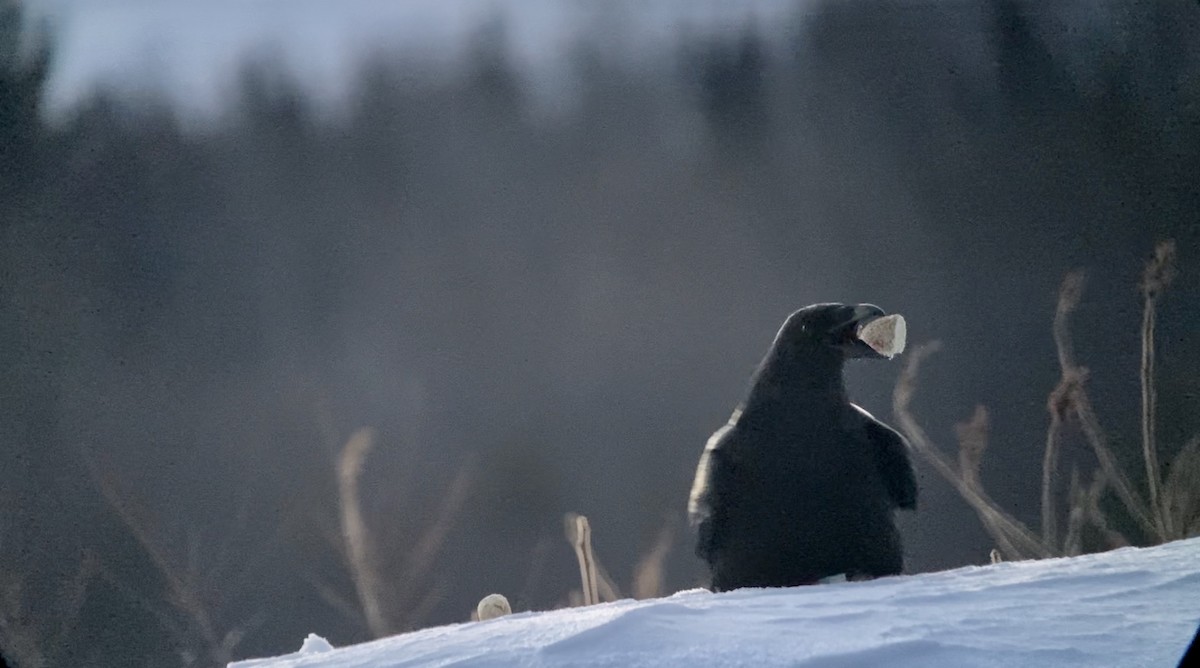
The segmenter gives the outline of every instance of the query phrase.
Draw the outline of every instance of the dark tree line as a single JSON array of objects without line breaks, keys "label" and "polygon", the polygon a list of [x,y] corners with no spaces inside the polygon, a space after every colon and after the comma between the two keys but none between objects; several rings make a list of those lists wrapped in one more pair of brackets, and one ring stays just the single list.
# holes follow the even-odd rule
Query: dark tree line
[{"label": "dark tree line", "polygon": [[[360,428],[374,429],[356,481],[389,631],[466,620],[481,595],[503,591],[519,610],[565,605],[577,576],[561,517],[572,510],[590,517],[598,556],[627,595],[637,562],[666,534],[676,537],[664,564],[664,591],[694,586],[700,573],[682,517],[693,465],[706,436],[725,419],[783,316],[799,305],[823,300],[872,301],[908,316],[913,339],[942,338],[946,348],[925,373],[917,412],[931,425],[951,425],[982,401],[994,410],[987,486],[1001,503],[1035,526],[1045,396],[1058,377],[1048,328],[1062,274],[1087,268],[1092,298],[1076,313],[1080,358],[1092,361],[1091,396],[1136,460],[1139,271],[1156,238],[1176,239],[1181,273],[1159,310],[1162,443],[1182,443],[1200,429],[1200,335],[1195,306],[1200,296],[1200,10],[1191,2],[1117,3],[1086,24],[1068,8],[1002,0],[967,3],[807,2],[779,35],[736,25],[720,36],[681,36],[669,62],[633,67],[607,56],[602,37],[582,39],[572,57],[573,77],[560,105],[540,104],[527,74],[506,58],[502,25],[486,28],[469,56],[439,71],[382,52],[365,59],[339,112],[324,112],[284,66],[247,62],[221,118],[185,127],[168,100],[98,92],[52,120],[40,105],[53,61],[53,33],[30,28],[14,0],[0,3],[0,642],[18,666],[196,665],[292,651],[311,630],[340,645],[370,638],[346,536],[340,465]],[[922,511],[905,526],[911,571],[983,562],[991,545],[969,509],[934,476],[925,476]],[[869,409],[884,414],[897,367],[852,368],[851,391]]]}]

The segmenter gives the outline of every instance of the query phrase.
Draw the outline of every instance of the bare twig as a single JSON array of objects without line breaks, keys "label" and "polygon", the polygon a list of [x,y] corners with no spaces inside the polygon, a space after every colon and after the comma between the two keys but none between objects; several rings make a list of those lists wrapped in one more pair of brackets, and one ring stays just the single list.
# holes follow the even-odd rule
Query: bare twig
[{"label": "bare twig", "polygon": [[93,552],[84,549],[74,576],[66,579],[50,606],[41,596],[31,602],[26,594],[25,584],[30,572],[13,563],[7,563],[0,570],[0,646],[18,666],[35,668],[61,664],[61,656],[79,620],[91,583],[97,574],[98,564]]},{"label": "bare twig", "polygon": [[42,668],[47,662],[38,637],[38,631],[28,617],[24,603],[22,580],[18,577],[11,577],[0,583],[0,642],[4,648],[15,661],[19,661],[21,666],[29,666],[33,668]]},{"label": "bare twig", "polygon": [[599,596],[594,558],[592,551],[590,531],[590,524],[585,516],[574,513],[568,513],[565,518],[565,526],[567,538],[574,548],[579,565],[582,588],[582,595],[583,605],[592,605],[599,602]]},{"label": "bare twig", "polygon": [[[959,463],[958,474],[963,484],[983,494],[983,486],[980,474],[983,454],[987,447],[988,414],[985,407],[978,404],[972,416],[969,420],[955,424],[955,433],[959,444],[958,459]],[[985,526],[1001,548],[1012,558],[1018,558],[1024,552],[1014,544],[1020,541],[1020,536],[1014,537],[1011,529],[991,512],[987,512],[980,516]]]},{"label": "bare twig", "polygon": [[374,564],[369,532],[362,517],[358,487],[358,483],[365,459],[374,443],[374,431],[364,428],[355,432],[345,444],[338,460],[338,485],[342,535],[345,545],[352,576],[369,630],[376,637],[386,636],[391,628],[379,596],[382,589],[382,581]]},{"label": "bare twig", "polygon": [[991,499],[981,487],[964,478],[946,456],[934,444],[913,416],[910,406],[917,385],[916,380],[921,362],[929,355],[940,348],[940,342],[935,341],[915,347],[895,387],[893,398],[893,410],[901,427],[916,451],[930,463],[959,493],[975,510],[1008,559],[1043,558],[1051,555],[1052,550],[1043,544],[1038,537],[1020,522],[1004,511]]},{"label": "bare twig", "polygon": [[259,629],[265,622],[267,618],[266,614],[260,610],[249,617],[246,621],[239,625],[233,627],[227,631],[221,642],[221,655],[232,658],[233,653],[244,639]]},{"label": "bare twig", "polygon": [[959,444],[959,474],[965,483],[976,488],[983,488],[980,476],[982,458],[988,444],[987,436],[989,423],[988,413],[985,407],[981,405],[977,405],[971,419],[955,425],[955,431]]},{"label": "bare twig", "polygon": [[644,599],[659,596],[663,594],[664,567],[665,561],[674,541],[674,522],[668,517],[663,526],[659,531],[651,548],[639,560],[634,570],[633,585],[633,596],[638,599]]},{"label": "bare twig", "polygon": [[433,520],[421,536],[409,555],[405,576],[407,581],[405,598],[409,597],[426,579],[429,570],[443,546],[456,517],[460,512],[467,498],[474,475],[474,461],[468,460],[459,469],[444,495]]},{"label": "bare twig", "polygon": [[595,557],[593,551],[592,558],[596,573],[596,581],[598,596],[598,602],[610,602],[618,600],[622,597],[618,586],[615,581],[606,570],[599,559]]},{"label": "bare twig", "polygon": [[[1142,446],[1149,500],[1142,496],[1128,474],[1119,465],[1092,406],[1085,385],[1089,371],[1076,362],[1069,325],[1070,317],[1080,303],[1084,282],[1083,272],[1069,272],[1061,286],[1052,329],[1062,376],[1046,402],[1049,416],[1042,466],[1041,536],[1039,541],[1022,523],[1002,512],[987,495],[980,479],[981,458],[986,448],[986,411],[978,407],[971,420],[957,427],[960,444],[957,468],[930,440],[908,409],[915,386],[916,372],[923,358],[937,348],[937,343],[917,347],[896,386],[894,396],[895,415],[912,444],[978,513],[982,522],[1005,555],[1028,556],[1059,552],[1072,555],[1082,552],[1085,526],[1092,524],[1110,546],[1126,545],[1129,540],[1112,528],[1099,502],[1109,487],[1144,535],[1157,544],[1200,532],[1200,488],[1191,481],[1200,478],[1200,440],[1189,444],[1175,458],[1164,481],[1156,439],[1157,399],[1154,384],[1155,349],[1154,336],[1156,303],[1174,276],[1175,243],[1169,241],[1159,244],[1145,270],[1141,284],[1144,306],[1141,332]],[[1066,534],[1060,538],[1055,486],[1061,447],[1061,436],[1070,416],[1075,418],[1099,465],[1091,483],[1084,486],[1076,469],[1071,474]]]},{"label": "bare twig", "polygon": [[1122,547],[1128,545],[1128,541],[1119,533],[1110,528],[1107,516],[1100,506],[1100,500],[1107,488],[1108,482],[1103,470],[1096,470],[1092,481],[1086,489],[1079,488],[1078,506],[1072,505],[1072,514],[1078,509],[1081,515],[1074,544],[1069,546],[1065,552],[1066,556],[1076,556],[1082,552],[1081,534],[1083,526],[1089,523],[1104,537],[1105,541],[1110,548]]},{"label": "bare twig", "polygon": [[1064,422],[1064,417],[1069,406],[1070,381],[1064,377],[1050,395],[1047,404],[1050,420],[1047,429],[1042,472],[1041,511],[1042,539],[1046,545],[1058,545],[1057,511],[1054,484],[1057,474],[1061,435]]},{"label": "bare twig", "polygon": [[1070,335],[1069,322],[1069,317],[1076,309],[1081,300],[1085,281],[1085,274],[1081,271],[1073,271],[1066,275],[1059,289],[1059,299],[1053,324],[1053,335],[1061,369],[1073,369],[1077,367],[1074,354],[1073,341]]},{"label": "bare twig", "polygon": [[1070,477],[1069,500],[1066,533],[1063,540],[1062,550],[1063,556],[1076,556],[1082,551],[1082,532],[1089,515],[1089,510],[1086,491],[1081,484],[1078,469],[1073,466]]},{"label": "bare twig", "polygon": [[359,484],[365,461],[375,444],[375,432],[367,427],[354,433],[341,448],[336,464],[339,511],[336,529],[324,514],[314,518],[318,531],[343,558],[355,590],[357,606],[353,605],[324,579],[309,576],[308,580],[325,602],[356,623],[363,624],[372,636],[381,637],[402,629],[414,628],[444,598],[445,582],[430,584],[430,574],[454,524],[468,497],[475,472],[474,459],[470,458],[462,465],[442,495],[439,505],[422,531],[397,550],[403,557],[403,565],[396,576],[386,579],[381,573],[378,558],[378,545],[364,515]]},{"label": "bare twig", "polygon": [[423,595],[411,605],[405,616],[404,624],[406,629],[416,629],[431,614],[436,605],[444,599],[447,586],[446,576],[444,573],[437,576],[434,582],[426,586]]},{"label": "bare twig", "polygon": [[349,556],[346,550],[346,545],[342,535],[340,515],[340,510],[338,515],[331,517],[324,514],[315,514],[310,520],[310,524],[306,529],[308,534],[319,537],[345,561],[349,563]]},{"label": "bare twig", "polygon": [[431,585],[429,574],[439,555],[452,528],[468,497],[475,472],[474,458],[468,458],[460,467],[444,494],[432,519],[407,553],[402,575],[403,581],[399,587],[395,602],[398,608],[404,608],[403,619],[396,620],[400,627],[407,629],[415,628],[444,597],[445,583]]},{"label": "bare twig", "polygon": [[158,621],[160,625],[175,641],[178,647],[185,649],[191,646],[192,640],[185,625],[179,622],[166,606],[162,605],[129,585],[125,580],[117,576],[108,566],[101,562],[98,568],[99,577],[123,595],[141,607]]},{"label": "bare twig", "polygon": [[[194,585],[195,577],[186,565],[179,567],[151,535],[147,526],[148,522],[134,506],[128,495],[120,492],[115,475],[101,470],[89,452],[85,451],[81,452],[89,475],[107,503],[142,548],[163,577],[167,587],[167,599],[173,607],[184,614],[210,656],[216,663],[227,663],[233,659],[224,649],[224,635],[218,631],[202,594]],[[165,615],[159,612],[156,616],[162,621]]]},{"label": "bare twig", "polygon": [[537,585],[542,579],[542,575],[553,543],[549,537],[544,536],[536,542],[529,559],[525,579],[519,595],[514,601],[519,605],[532,599]]},{"label": "bare twig", "polygon": [[[1082,431],[1114,491],[1129,513],[1149,536],[1158,536],[1155,524],[1144,502],[1136,493],[1128,477],[1120,467],[1107,443],[1107,439],[1091,406],[1090,401],[1080,380],[1072,389],[1071,397],[1074,410]],[[1086,369],[1079,368],[1077,372],[1081,379],[1086,376]]]},{"label": "bare twig", "polygon": [[1061,285],[1052,330],[1060,365],[1064,372],[1058,384],[1049,396],[1047,406],[1050,417],[1046,438],[1042,472],[1042,537],[1045,544],[1051,546],[1058,544],[1057,517],[1054,483],[1057,472],[1061,433],[1071,394],[1071,389],[1077,380],[1065,370],[1075,368],[1073,346],[1069,331],[1069,317],[1081,299],[1084,277],[1083,272],[1072,272],[1067,275]]},{"label": "bare twig", "polygon": [[211,567],[206,571],[207,578],[203,585],[208,588],[228,587],[225,570],[236,563],[239,570],[245,571],[246,561],[233,550],[235,538],[245,532],[252,504],[253,486],[243,480],[237,487],[237,498],[236,509],[233,520],[221,536],[210,549],[210,559]]},{"label": "bare twig", "polygon": [[235,591],[244,590],[254,578],[260,577],[266,563],[276,554],[276,550],[283,544],[289,532],[293,530],[297,520],[295,515],[289,514],[276,523],[269,534],[256,536],[253,544],[243,549],[236,560],[223,564],[217,561],[207,569],[208,576],[206,580],[209,587],[217,587],[225,591]]},{"label": "bare twig", "polygon": [[305,571],[301,573],[301,577],[313,588],[324,602],[339,613],[350,622],[356,625],[365,625],[365,620],[359,607],[341,594],[337,588],[328,584],[314,573]]},{"label": "bare twig", "polygon": [[1158,534],[1165,539],[1173,534],[1170,514],[1166,512],[1160,500],[1159,488],[1161,476],[1158,460],[1156,436],[1156,409],[1157,399],[1154,381],[1155,351],[1155,314],[1157,301],[1174,276],[1175,245],[1173,241],[1164,241],[1157,245],[1154,255],[1146,265],[1141,286],[1143,298],[1143,312],[1141,332],[1142,351],[1140,373],[1142,401],[1141,423],[1143,452],[1150,503]]},{"label": "bare twig", "polygon": [[52,646],[59,647],[63,646],[78,622],[80,613],[87,598],[88,589],[98,570],[98,561],[94,552],[90,550],[84,550],[80,560],[79,567],[74,578],[67,582],[64,591],[65,610],[60,614],[61,618],[58,630],[52,640]]},{"label": "bare twig", "polygon": [[[1054,336],[1061,372],[1061,381],[1052,398],[1060,400],[1054,408],[1069,407],[1079,420],[1081,429],[1105,473],[1107,480],[1130,514],[1151,535],[1160,535],[1148,509],[1139,497],[1125,472],[1119,467],[1091,405],[1084,386],[1088,374],[1087,369],[1078,365],[1075,359],[1072,341],[1069,330],[1069,317],[1079,302],[1082,294],[1084,279],[1082,272],[1068,273],[1061,286],[1059,303],[1054,323]],[[1043,497],[1051,495],[1047,491],[1047,478],[1053,475],[1053,470],[1043,469]],[[1048,452],[1044,467],[1047,463],[1056,464],[1056,456]]]},{"label": "bare twig", "polygon": [[595,555],[592,542],[590,524],[586,517],[573,513],[569,513],[565,516],[567,540],[573,544],[581,568],[582,592],[587,605],[618,600],[621,596],[617,585]]},{"label": "bare twig", "polygon": [[1190,440],[1173,458],[1163,489],[1164,495],[1163,501],[1164,507],[1171,516],[1178,538],[1185,538],[1200,535],[1200,435]]}]

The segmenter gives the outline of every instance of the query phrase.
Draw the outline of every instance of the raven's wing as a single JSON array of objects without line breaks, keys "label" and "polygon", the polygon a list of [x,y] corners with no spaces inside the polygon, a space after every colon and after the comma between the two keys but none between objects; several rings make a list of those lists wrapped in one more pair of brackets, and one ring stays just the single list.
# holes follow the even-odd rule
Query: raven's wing
[{"label": "raven's wing", "polygon": [[713,554],[719,546],[725,515],[724,503],[728,503],[727,498],[733,477],[734,465],[731,444],[736,438],[736,422],[740,412],[735,412],[730,421],[715,432],[708,440],[699,462],[689,498],[688,509],[689,521],[698,529],[697,556],[711,563]]},{"label": "raven's wing", "polygon": [[850,404],[864,420],[866,433],[873,447],[879,472],[894,506],[904,509],[915,509],[917,498],[917,486],[914,472],[910,458],[910,446],[905,438],[898,432],[874,418],[869,412],[854,404]]}]

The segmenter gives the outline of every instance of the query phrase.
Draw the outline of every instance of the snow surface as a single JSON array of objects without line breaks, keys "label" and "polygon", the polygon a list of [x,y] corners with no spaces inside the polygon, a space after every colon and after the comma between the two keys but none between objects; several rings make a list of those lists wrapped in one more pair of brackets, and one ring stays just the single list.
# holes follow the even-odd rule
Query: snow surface
[{"label": "snow surface", "polygon": [[437,627],[321,653],[303,652],[276,658],[234,662],[229,668],[389,668],[407,666],[566,666],[595,667],[758,666],[956,666],[961,667],[1176,666],[1200,621],[1200,538],[1147,549],[1129,548],[1078,558],[1006,563],[919,575],[787,589],[755,589],[716,594],[694,589],[661,599],[617,602],[583,608],[516,614],[494,620]]}]

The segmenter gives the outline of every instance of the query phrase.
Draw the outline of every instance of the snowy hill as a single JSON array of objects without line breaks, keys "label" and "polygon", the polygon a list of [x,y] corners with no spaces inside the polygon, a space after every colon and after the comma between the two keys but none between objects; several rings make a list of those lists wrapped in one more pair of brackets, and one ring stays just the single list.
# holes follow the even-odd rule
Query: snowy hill
[{"label": "snowy hill", "polygon": [[541,613],[522,613],[489,621],[438,627],[335,650],[311,635],[303,651],[288,656],[233,663],[230,668],[376,668],[408,666],[579,666],[583,667],[752,666],[956,666],[960,667],[1175,666],[1200,622],[1200,538],[1147,549],[1127,549],[1076,558],[1002,564],[873,581],[786,589],[744,590],[715,595],[701,589],[655,600],[629,601]]}]

